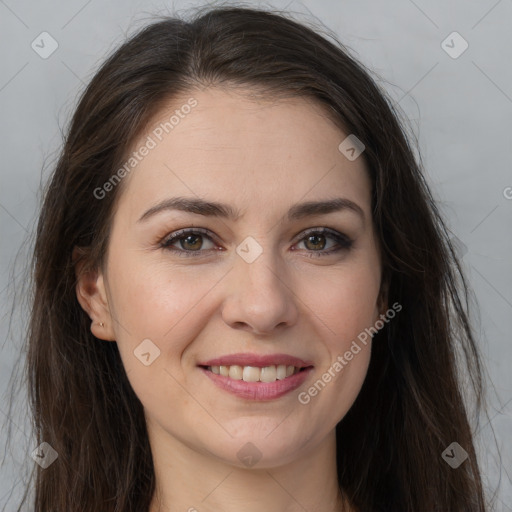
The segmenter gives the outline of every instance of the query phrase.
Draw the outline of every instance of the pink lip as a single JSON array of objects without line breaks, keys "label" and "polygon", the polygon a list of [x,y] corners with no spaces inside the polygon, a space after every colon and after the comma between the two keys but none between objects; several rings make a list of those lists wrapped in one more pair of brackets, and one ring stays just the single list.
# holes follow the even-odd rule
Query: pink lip
[{"label": "pink lip", "polygon": [[[202,371],[220,388],[242,398],[262,401],[276,399],[298,388],[307,378],[313,367],[312,363],[287,354],[274,354],[262,355],[246,353],[237,353],[209,360],[198,364]],[[261,367],[276,365],[294,366],[303,370],[284,379],[269,383],[257,382],[247,382],[226,377],[209,371],[206,367],[217,366],[233,366],[231,365]]]},{"label": "pink lip", "polygon": [[312,362],[306,361],[296,357],[285,354],[277,354],[261,355],[245,353],[239,353],[235,354],[224,356],[199,363],[198,366],[230,366],[234,365],[245,366],[262,367],[274,365],[291,365],[300,368],[304,368],[312,365]]},{"label": "pink lip", "polygon": [[[278,380],[269,383],[257,382],[246,382],[242,380],[236,380],[213,373],[205,368],[200,368],[214,383],[222,389],[242,398],[258,401],[265,401],[278,398],[298,388],[307,378],[314,367],[310,366],[301,371],[282,380]],[[249,364],[244,364],[244,366],[249,366]]]}]

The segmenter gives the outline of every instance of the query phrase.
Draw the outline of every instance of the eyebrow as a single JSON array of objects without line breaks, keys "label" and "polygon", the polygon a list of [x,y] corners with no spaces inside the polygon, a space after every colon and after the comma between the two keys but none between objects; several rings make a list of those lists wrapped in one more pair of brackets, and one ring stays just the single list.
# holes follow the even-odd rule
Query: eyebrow
[{"label": "eyebrow", "polygon": [[[149,209],[139,218],[138,222],[144,221],[161,212],[171,210],[176,210],[211,217],[219,217],[231,220],[236,222],[241,216],[240,211],[227,204],[197,198],[181,197],[176,197],[164,200]],[[351,200],[344,198],[335,198],[330,200],[320,201],[312,201],[295,204],[289,210],[286,216],[289,221],[298,220],[310,216],[326,214],[342,211],[350,211],[359,215],[364,223],[365,219],[365,213],[360,206]]]}]

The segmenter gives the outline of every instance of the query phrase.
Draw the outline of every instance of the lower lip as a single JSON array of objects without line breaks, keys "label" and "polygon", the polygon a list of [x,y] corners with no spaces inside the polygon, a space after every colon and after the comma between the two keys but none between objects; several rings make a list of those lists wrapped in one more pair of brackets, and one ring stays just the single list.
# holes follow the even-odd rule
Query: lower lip
[{"label": "lower lip", "polygon": [[269,383],[259,382],[246,382],[243,380],[236,380],[216,374],[204,368],[200,368],[217,386],[239,397],[250,400],[261,401],[265,401],[279,398],[296,389],[304,383],[313,367],[308,368],[284,379]]}]

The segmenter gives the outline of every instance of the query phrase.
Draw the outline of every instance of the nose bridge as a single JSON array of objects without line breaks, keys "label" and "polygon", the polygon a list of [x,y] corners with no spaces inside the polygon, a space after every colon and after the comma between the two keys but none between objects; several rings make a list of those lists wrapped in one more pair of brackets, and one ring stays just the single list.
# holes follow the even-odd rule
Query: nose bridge
[{"label": "nose bridge", "polygon": [[[248,236],[236,247],[236,252],[239,258],[235,265],[240,269],[242,282],[252,287],[251,294],[260,289],[265,289],[271,284],[273,289],[276,284],[280,287],[284,286],[281,280],[284,276],[278,257],[269,242],[270,237],[265,237],[265,241],[259,241],[253,236]],[[267,289],[264,293],[268,293]],[[280,271],[282,275],[279,276]]]},{"label": "nose bridge", "polygon": [[[226,321],[248,324],[254,329],[262,332],[272,330],[276,325],[293,322],[296,316],[292,313],[295,309],[290,288],[286,281],[286,275],[278,256],[269,243],[264,246],[253,236],[248,236],[237,246],[230,300],[224,312]],[[269,236],[264,241],[268,242]]]}]

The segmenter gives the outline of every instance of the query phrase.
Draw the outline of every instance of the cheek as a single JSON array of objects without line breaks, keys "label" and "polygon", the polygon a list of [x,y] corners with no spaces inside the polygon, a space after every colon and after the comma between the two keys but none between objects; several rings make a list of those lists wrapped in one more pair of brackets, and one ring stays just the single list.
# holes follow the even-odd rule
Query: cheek
[{"label": "cheek", "polygon": [[[328,278],[316,281],[320,286],[311,301],[311,307],[321,321],[327,355],[322,366],[319,370],[316,381],[299,398],[304,405],[309,404],[313,413],[324,421],[330,422],[334,419],[338,421],[344,416],[355,400],[366,377],[371,354],[371,333],[370,328],[374,326],[379,314],[377,302],[380,285],[380,274],[369,265],[353,265],[348,272],[333,272]],[[332,411],[336,411],[336,419],[332,415]]]},{"label": "cheek", "polygon": [[326,326],[326,331],[331,349],[342,350],[347,342],[350,346],[350,340],[355,339],[364,329],[373,325],[379,314],[377,301],[380,287],[380,275],[368,265],[353,265],[345,271],[335,270],[317,278],[313,289],[317,290],[313,295],[309,294],[308,304]]},{"label": "cheek", "polygon": [[168,338],[174,330],[179,328],[183,320],[190,321],[187,317],[193,316],[199,299],[203,296],[208,284],[197,278],[197,270],[195,276],[193,269],[179,270],[174,270],[166,265],[156,264],[150,264],[142,258],[132,260],[118,261],[118,265],[110,273],[110,282],[115,310],[118,317],[121,329],[119,333],[122,340],[128,331],[132,337],[136,338],[152,336],[160,340]]},{"label": "cheek", "polygon": [[161,401],[181,407],[189,398],[187,394],[183,394],[180,385],[188,381],[190,367],[190,355],[184,356],[191,344],[202,332],[218,305],[214,286],[226,271],[202,273],[199,279],[198,267],[172,267],[164,262],[148,264],[143,255],[139,258],[115,258],[111,260],[116,262],[109,272],[109,284],[114,307],[116,338],[123,365],[134,390],[143,404],[150,409]]},{"label": "cheek", "polygon": [[298,396],[298,402],[308,409],[310,418],[314,418],[318,431],[327,431],[334,427],[346,414],[356,399],[366,377],[371,355],[371,337],[367,336],[363,342],[357,336],[362,332],[355,323],[351,326],[352,335],[347,331],[336,339],[332,339],[332,343],[328,347],[329,356],[316,373],[315,379],[310,382],[309,387],[302,388]]},{"label": "cheek", "polygon": [[183,383],[187,378],[181,365],[183,352],[201,328],[197,322],[200,306],[196,304],[201,296],[202,287],[192,279],[184,277],[182,273],[176,272],[172,274],[156,265],[140,265],[129,261],[123,262],[119,261],[118,267],[110,271],[110,285],[114,306],[116,339],[123,365],[133,389],[146,410],[166,416],[164,410],[173,410],[182,409],[190,398],[179,383]]}]

